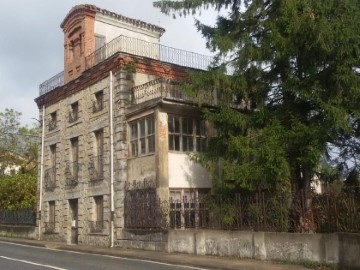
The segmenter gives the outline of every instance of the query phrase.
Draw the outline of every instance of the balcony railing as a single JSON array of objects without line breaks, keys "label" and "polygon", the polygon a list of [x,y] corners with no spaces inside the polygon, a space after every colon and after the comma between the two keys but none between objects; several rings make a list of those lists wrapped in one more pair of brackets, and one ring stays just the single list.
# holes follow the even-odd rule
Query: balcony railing
[{"label": "balcony railing", "polygon": [[101,233],[103,231],[104,227],[104,221],[89,221],[90,232],[93,233]]},{"label": "balcony railing", "polygon": [[78,119],[78,112],[76,111],[69,111],[68,120],[69,123],[73,123],[77,121]]},{"label": "balcony railing", "polygon": [[102,155],[98,155],[90,158],[89,167],[89,174],[90,182],[94,182],[103,180],[104,179],[103,168],[104,166],[103,161],[103,157]]},{"label": "balcony railing", "polygon": [[44,225],[45,233],[51,234],[49,233],[55,233],[55,222],[44,222]]},{"label": "balcony railing", "polygon": [[[159,60],[163,62],[174,64],[190,68],[206,70],[212,61],[212,57],[170,47],[162,45],[157,43],[153,43],[138,39],[121,35],[103,46],[85,58],[85,70],[86,70],[103,61],[118,52],[121,52],[138,56]],[[43,82],[39,87],[39,96],[43,95],[64,84],[64,71]]]},{"label": "balcony railing", "polygon": [[57,168],[53,167],[45,170],[45,182],[44,180],[45,187],[47,190],[54,189],[56,186],[56,169]]},{"label": "balcony railing", "polygon": [[80,164],[76,161],[74,162],[67,162],[66,164],[65,171],[66,185],[72,187],[77,185],[78,183],[79,165]]},{"label": "balcony railing", "polygon": [[244,108],[248,106],[243,100],[239,99],[233,94],[227,94],[219,91],[213,90],[199,90],[194,94],[186,93],[186,91],[180,86],[179,82],[166,79],[162,78],[158,78],[141,85],[131,88],[132,100],[132,104],[139,104],[151,100],[158,98],[163,98],[180,101],[187,102],[198,103],[210,105],[215,105],[226,104],[236,109],[240,109]]},{"label": "balcony railing", "polygon": [[64,73],[63,71],[42,83],[39,87],[39,94],[40,96],[45,94],[49,92],[57,87],[62,86],[64,83]]}]

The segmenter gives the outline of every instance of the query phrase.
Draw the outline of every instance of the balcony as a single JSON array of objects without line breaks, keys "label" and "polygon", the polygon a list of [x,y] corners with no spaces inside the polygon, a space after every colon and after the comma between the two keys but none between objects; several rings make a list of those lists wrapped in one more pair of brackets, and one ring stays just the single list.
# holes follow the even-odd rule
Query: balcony
[{"label": "balcony", "polygon": [[131,99],[132,104],[139,104],[153,99],[162,98],[170,100],[184,102],[217,106],[222,104],[226,104],[231,106],[232,108],[239,109],[245,108],[247,105],[243,100],[239,99],[234,95],[214,90],[198,90],[195,96],[195,93],[190,94],[186,92],[186,90],[181,87],[179,82],[163,78],[159,78],[154,80],[138,86],[131,88],[132,101]]},{"label": "balcony", "polygon": [[50,190],[55,188],[56,186],[56,169],[57,168],[53,167],[45,170],[45,180],[44,178],[45,189]]},{"label": "balcony", "polygon": [[66,163],[65,172],[66,185],[69,187],[73,187],[77,185],[78,183],[79,165],[80,164],[76,161],[74,162],[68,162]]},{"label": "balcony", "polygon": [[[121,35],[103,46],[85,58],[85,70],[86,70],[105,60],[118,52],[120,52],[162,61],[163,62],[179,65],[185,67],[203,70],[206,70],[212,61],[212,57],[199,54],[183,50],[173,48],[156,43],[152,43],[142,40]],[[64,85],[64,72],[61,72],[39,85],[39,96],[43,95],[60,86]]]}]

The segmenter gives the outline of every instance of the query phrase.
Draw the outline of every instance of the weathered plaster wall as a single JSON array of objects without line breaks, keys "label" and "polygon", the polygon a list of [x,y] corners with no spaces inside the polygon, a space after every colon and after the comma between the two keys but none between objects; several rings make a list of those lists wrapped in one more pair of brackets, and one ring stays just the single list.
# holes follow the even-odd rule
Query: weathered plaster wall
[{"label": "weathered plaster wall", "polygon": [[211,188],[211,181],[207,172],[201,165],[191,160],[191,158],[188,154],[184,153],[169,152],[168,155],[169,184],[169,188]]}]

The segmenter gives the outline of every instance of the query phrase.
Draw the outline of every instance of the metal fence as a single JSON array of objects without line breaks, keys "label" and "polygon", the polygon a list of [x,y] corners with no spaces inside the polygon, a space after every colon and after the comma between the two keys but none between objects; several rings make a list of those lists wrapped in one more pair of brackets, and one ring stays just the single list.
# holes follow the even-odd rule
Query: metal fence
[{"label": "metal fence", "polygon": [[160,201],[156,194],[156,187],[148,187],[137,184],[137,186],[127,189],[125,197],[125,228],[142,228],[146,229],[161,228],[184,229],[192,228],[207,229],[288,232],[300,231],[297,227],[298,218],[310,214],[307,225],[313,226],[309,231],[321,233],[342,232],[360,232],[360,192],[356,193],[353,189],[335,193],[329,192],[322,194],[312,194],[312,202],[311,209],[307,211],[303,210],[301,198],[291,195],[274,195],[269,192],[241,193],[230,195],[208,195],[190,199],[185,197],[181,199],[168,201]]},{"label": "metal fence", "polygon": [[35,226],[36,224],[36,213],[34,209],[21,209],[19,210],[8,211],[4,210],[0,210],[0,224],[11,225],[28,225]]}]

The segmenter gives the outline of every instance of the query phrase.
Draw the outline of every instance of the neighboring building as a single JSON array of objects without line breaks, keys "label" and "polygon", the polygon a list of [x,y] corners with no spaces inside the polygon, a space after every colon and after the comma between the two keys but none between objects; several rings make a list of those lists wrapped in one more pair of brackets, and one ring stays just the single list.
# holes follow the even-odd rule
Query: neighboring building
[{"label": "neighboring building", "polygon": [[[90,5],[79,5],[72,8],[61,24],[64,34],[64,71],[40,85],[40,96],[35,100],[39,108],[40,118],[44,120],[44,144],[40,146],[39,164],[42,157],[44,166],[39,166],[40,213],[39,222],[42,239],[98,245],[119,245],[118,241],[124,238],[125,218],[124,209],[126,190],[138,187],[144,190],[151,185],[156,191],[156,200],[179,201],[197,198],[199,194],[211,190],[211,181],[205,169],[191,160],[189,153],[203,150],[211,133],[209,125],[201,120],[199,108],[177,86],[177,82],[186,79],[187,68],[205,69],[210,62],[209,57],[160,45],[160,38],[165,30],[160,27],[124,16]],[[179,218],[177,227],[182,227],[184,222]],[[133,212],[128,209],[131,214],[142,216],[137,212]]]}]

